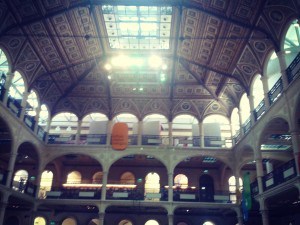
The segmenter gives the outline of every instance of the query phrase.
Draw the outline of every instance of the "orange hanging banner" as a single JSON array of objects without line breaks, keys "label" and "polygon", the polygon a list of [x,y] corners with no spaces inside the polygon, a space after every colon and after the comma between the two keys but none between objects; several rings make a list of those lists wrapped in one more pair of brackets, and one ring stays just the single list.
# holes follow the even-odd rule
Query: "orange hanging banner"
[{"label": "orange hanging banner", "polygon": [[112,133],[111,137],[112,143],[112,147],[113,149],[121,151],[126,149],[128,145],[128,126],[127,124],[122,122],[115,123],[112,129]]}]

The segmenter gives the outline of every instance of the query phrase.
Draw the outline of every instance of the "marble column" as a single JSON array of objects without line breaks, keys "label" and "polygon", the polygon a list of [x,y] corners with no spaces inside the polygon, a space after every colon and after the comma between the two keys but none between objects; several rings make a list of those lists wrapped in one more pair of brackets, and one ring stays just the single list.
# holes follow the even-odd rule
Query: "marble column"
[{"label": "marble column", "polygon": [[35,121],[34,129],[34,133],[37,134],[38,127],[40,114],[41,110],[41,106],[39,105],[36,110]]},{"label": "marble column", "polygon": [[173,146],[173,131],[172,133],[173,126],[172,121],[169,121],[168,124],[168,132],[169,142],[169,146]]},{"label": "marble column", "polygon": [[101,200],[105,200],[106,198],[106,188],[108,177],[108,173],[107,171],[103,171],[102,183],[101,196]]},{"label": "marble column", "polygon": [[20,119],[22,122],[24,119],[25,114],[26,112],[26,108],[28,97],[30,93],[26,91],[23,93],[22,103],[21,101],[21,108],[22,106],[21,110]]},{"label": "marble column", "polygon": [[12,181],[14,169],[15,163],[17,156],[17,151],[14,151],[14,149],[12,149],[13,153],[10,154],[10,157],[8,166],[7,171],[8,171],[6,183],[6,187],[10,188]]},{"label": "marble column", "polygon": [[262,181],[263,173],[263,168],[262,161],[261,157],[258,157],[254,160],[256,160],[256,166],[257,178],[258,184],[259,194],[262,194],[264,190],[263,189],[263,179]]},{"label": "marble column", "polygon": [[4,105],[8,104],[7,103],[8,98],[9,94],[9,89],[12,83],[14,77],[14,73],[7,73],[6,76],[5,87],[5,91],[6,89],[5,94],[3,100]]},{"label": "marble column", "polygon": [[3,194],[2,201],[1,199],[0,206],[0,224],[4,224],[4,220],[5,216],[6,208],[8,204],[8,198],[9,198],[8,194]]},{"label": "marble column", "polygon": [[248,95],[249,102],[250,108],[250,116],[251,122],[253,125],[256,121],[254,114],[254,108],[255,110],[254,105],[254,96],[252,95]]},{"label": "marble column", "polygon": [[174,223],[174,215],[172,214],[168,214],[168,225],[173,225]]},{"label": "marble column", "polygon": [[278,51],[280,52],[276,52],[276,54],[278,58],[280,66],[281,72],[281,76],[283,84],[283,90],[286,90],[287,89],[289,84],[288,79],[286,73],[287,64],[285,58],[285,51]]},{"label": "marble column", "polygon": [[137,136],[138,134],[137,145],[140,146],[142,145],[142,140],[143,126],[143,121],[138,121],[138,130],[137,134],[138,132]]},{"label": "marble column", "polygon": [[200,147],[203,148],[205,147],[204,142],[204,133],[203,122],[201,121],[200,123],[200,120],[198,125],[199,127],[199,133],[200,143]]},{"label": "marble column", "polygon": [[299,131],[295,132],[297,131],[291,131],[293,132],[289,132],[291,133],[292,141],[293,151],[296,167],[297,172],[296,170],[298,176],[300,176],[300,133]]},{"label": "marble column", "polygon": [[78,120],[77,130],[75,138],[75,142],[76,144],[80,144],[80,138],[82,126],[82,120]]},{"label": "marble column", "polygon": [[107,130],[106,134],[107,132],[106,145],[111,145],[111,137],[112,129],[113,121],[112,120],[108,120],[107,125]]},{"label": "marble column", "polygon": [[168,172],[168,201],[171,202],[173,201],[173,179],[174,173],[170,172],[169,174]]},{"label": "marble column", "polygon": [[270,107],[270,103],[268,94],[269,90],[268,79],[266,76],[261,76],[261,80],[263,85],[264,95],[264,101],[266,110]]}]

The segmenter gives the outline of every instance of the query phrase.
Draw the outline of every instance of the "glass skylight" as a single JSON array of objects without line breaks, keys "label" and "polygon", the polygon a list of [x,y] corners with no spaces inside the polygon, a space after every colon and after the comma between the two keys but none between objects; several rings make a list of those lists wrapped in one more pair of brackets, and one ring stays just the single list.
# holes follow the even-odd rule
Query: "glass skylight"
[{"label": "glass skylight", "polygon": [[102,10],[108,37],[110,47],[114,49],[152,49],[170,49],[170,39],[172,15],[172,7],[168,6],[156,7],[158,6],[121,6],[103,5]]}]

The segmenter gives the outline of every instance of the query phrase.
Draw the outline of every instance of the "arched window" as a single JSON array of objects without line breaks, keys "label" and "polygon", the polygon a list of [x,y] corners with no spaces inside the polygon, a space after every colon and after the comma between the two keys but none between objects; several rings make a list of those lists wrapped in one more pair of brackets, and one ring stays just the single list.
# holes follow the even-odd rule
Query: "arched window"
[{"label": "arched window", "polygon": [[103,176],[103,172],[99,171],[101,172],[97,172],[93,175],[92,182],[93,183],[97,184],[101,184],[102,182]]},{"label": "arched window", "polygon": [[38,104],[38,99],[35,91],[31,90],[31,91],[28,97],[27,102],[26,109],[26,113],[30,116],[35,116],[37,112],[36,112],[39,102]]},{"label": "arched window", "polygon": [[127,124],[128,126],[128,134],[131,135],[137,135],[138,133],[138,119],[135,115],[131,114],[123,113],[113,118],[113,124],[117,123],[118,122],[123,122]]},{"label": "arched window", "polygon": [[232,135],[234,136],[239,133],[240,133],[240,122],[239,117],[238,108],[234,108],[231,115],[231,125]]},{"label": "arched window", "polygon": [[239,189],[237,193],[236,184],[236,180],[235,176],[231,176],[228,180],[229,188],[230,197],[230,201],[233,203],[236,203],[237,202],[237,198],[238,198],[237,194],[239,195],[241,192],[243,186],[243,182],[241,178],[239,178]]},{"label": "arched window", "polygon": [[205,225],[216,225],[212,222],[210,221],[206,221],[202,224]]},{"label": "arched window", "polygon": [[148,174],[147,175],[145,179],[145,193],[146,199],[150,200],[158,200],[158,198],[148,197],[147,193],[151,193],[152,194],[156,193],[160,193],[160,178],[158,174],[152,172]]},{"label": "arched window", "polygon": [[46,192],[51,190],[52,187],[53,175],[52,171],[46,170],[44,171],[43,172],[41,176],[40,188],[39,193],[39,198],[45,198],[46,196]]},{"label": "arched window", "polygon": [[47,106],[44,104],[41,105],[41,110],[39,114],[39,125],[43,127],[44,128],[46,128],[49,118],[49,112]]},{"label": "arched window", "polygon": [[15,190],[22,192],[24,192],[28,178],[28,172],[25,170],[17,170],[15,174],[13,180],[13,187],[11,187]]},{"label": "arched window", "polygon": [[93,219],[87,224],[90,225],[100,225],[100,223],[99,219]]},{"label": "arched window", "polygon": [[107,128],[108,120],[107,116],[101,113],[91,113],[87,115],[82,119],[81,130],[81,134],[93,135],[98,134],[102,134],[102,135],[107,133]]},{"label": "arched window", "polygon": [[2,74],[6,75],[9,70],[9,67],[7,57],[5,54],[2,50],[1,48],[0,50],[0,77]]},{"label": "arched window", "polygon": [[36,217],[34,220],[34,225],[46,225],[46,221],[44,217]]},{"label": "arched window", "polygon": [[249,100],[246,93],[245,92],[241,98],[239,107],[241,119],[242,124],[244,124],[249,118],[250,120],[250,105]]},{"label": "arched window", "polygon": [[188,187],[188,179],[186,175],[182,174],[179,174],[175,176],[174,181],[174,185],[177,187],[183,188],[184,189]]},{"label": "arched window", "polygon": [[183,115],[179,115],[174,118],[172,122],[172,130],[174,146],[183,147],[185,147],[200,146],[199,129],[199,122],[197,118],[193,116],[185,114]]},{"label": "arched window", "polygon": [[255,109],[264,98],[264,93],[263,84],[261,80],[261,76],[259,75],[257,75],[253,81],[252,88],[252,93],[253,99],[254,107]]},{"label": "arched window", "polygon": [[298,47],[300,46],[300,33],[299,20],[294,20],[291,24],[287,31],[286,35],[284,39],[284,47],[285,51],[292,51]]},{"label": "arched window", "polygon": [[9,89],[9,96],[14,99],[19,100],[20,100],[20,104],[23,97],[23,95],[25,91],[25,86],[23,78],[21,74],[17,71],[16,71],[13,78],[12,83]]},{"label": "arched window", "polygon": [[203,121],[204,139],[204,143],[206,147],[230,147],[232,146],[231,133],[231,129],[229,119],[224,116],[220,115],[213,115],[206,117]]},{"label": "arched window", "polygon": [[129,220],[126,219],[121,221],[117,224],[120,225],[133,225],[133,223]]},{"label": "arched window", "polygon": [[149,220],[144,224],[147,225],[159,225],[159,223],[155,220]]},{"label": "arched window", "polygon": [[80,184],[81,182],[81,177],[82,177],[80,172],[77,171],[74,171],[70,172],[67,176],[67,182],[65,183],[70,184]]},{"label": "arched window", "polygon": [[75,219],[71,218],[66,218],[62,223],[62,225],[77,225],[77,223]]},{"label": "arched window", "polygon": [[122,174],[120,179],[120,183],[123,184],[135,184],[135,177],[133,173],[129,172],[126,172]]}]

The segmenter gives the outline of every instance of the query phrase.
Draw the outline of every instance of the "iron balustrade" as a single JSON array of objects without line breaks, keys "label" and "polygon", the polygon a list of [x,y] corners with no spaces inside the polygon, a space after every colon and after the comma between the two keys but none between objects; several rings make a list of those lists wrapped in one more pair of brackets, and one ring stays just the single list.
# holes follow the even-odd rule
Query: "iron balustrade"
[{"label": "iron balustrade", "polygon": [[254,113],[255,121],[256,121],[266,112],[266,108],[264,99],[263,99],[254,110],[253,113]]},{"label": "iron balustrade", "polygon": [[268,93],[268,96],[270,104],[271,105],[278,99],[281,94],[283,90],[283,82],[281,76],[278,80],[273,86]]},{"label": "iron balustrade", "polygon": [[299,77],[300,73],[300,53],[298,53],[298,55],[296,57],[289,66],[286,70],[287,78],[288,78],[288,82],[290,83],[294,80]]},{"label": "iron balustrade", "polygon": [[36,122],[34,117],[29,115],[25,115],[24,117],[24,121],[27,126],[33,131],[34,131],[34,127]]},{"label": "iron balustrade", "polygon": [[251,194],[253,196],[255,196],[259,194],[258,181],[256,178],[255,181],[250,184]]},{"label": "iron balustrade", "polygon": [[252,126],[251,120],[249,117],[244,123],[242,126],[244,134],[248,133],[250,130]]},{"label": "iron balustrade", "polygon": [[84,143],[92,145],[106,145],[107,139],[107,134],[89,134],[85,135],[80,135],[80,143]]},{"label": "iron balustrade", "polygon": [[1,169],[0,170],[0,184],[5,185],[6,183],[8,172],[7,170]]},{"label": "iron balustrade", "polygon": [[15,99],[10,96],[9,95],[7,103],[7,107],[18,117],[20,117],[21,111],[22,110],[21,103],[21,99]]},{"label": "iron balustrade", "polygon": [[37,135],[40,140],[45,141],[47,133],[46,131],[45,133],[45,131],[42,127],[38,125],[37,131]]},{"label": "iron balustrade", "polygon": [[75,135],[71,134],[73,135],[59,134],[52,134],[48,136],[48,144],[75,144]]},{"label": "iron balustrade", "polygon": [[297,176],[295,161],[294,159],[292,160],[291,160],[267,174],[263,177],[263,185],[264,191],[268,190],[281,184]]},{"label": "iron balustrade", "polygon": [[3,101],[6,90],[4,86],[4,84],[0,84],[0,101]]}]

